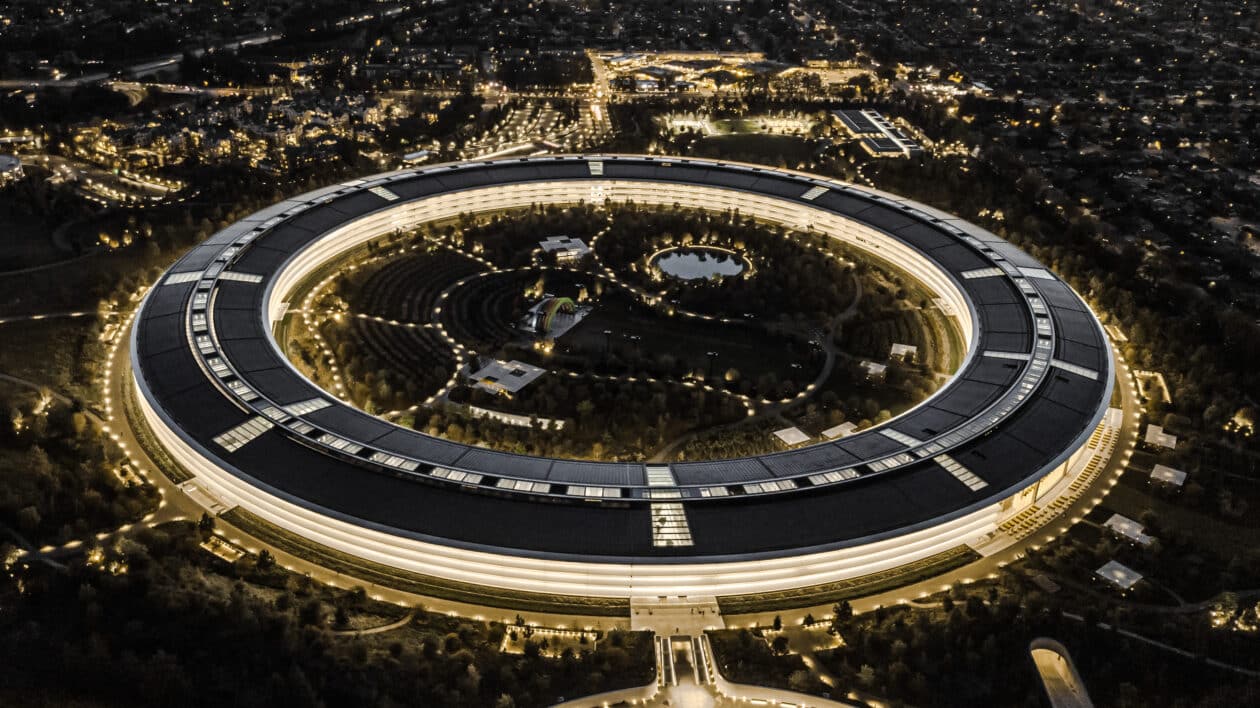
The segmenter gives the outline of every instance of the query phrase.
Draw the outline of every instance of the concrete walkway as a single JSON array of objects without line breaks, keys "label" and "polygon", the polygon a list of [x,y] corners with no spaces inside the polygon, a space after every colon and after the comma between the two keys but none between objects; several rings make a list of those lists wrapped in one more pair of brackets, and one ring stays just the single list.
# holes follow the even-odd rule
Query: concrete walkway
[{"label": "concrete walkway", "polygon": [[332,634],[359,636],[383,633],[404,627],[410,623],[414,618],[417,611],[413,608],[406,613],[402,618],[393,622],[369,628],[361,629],[333,630]]}]

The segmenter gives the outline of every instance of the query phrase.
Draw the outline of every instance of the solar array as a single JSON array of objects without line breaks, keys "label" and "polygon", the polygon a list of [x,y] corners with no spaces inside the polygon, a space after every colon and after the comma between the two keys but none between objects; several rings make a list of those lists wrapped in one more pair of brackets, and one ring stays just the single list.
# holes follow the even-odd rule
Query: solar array
[{"label": "solar array", "polygon": [[[156,414],[201,460],[294,503],[368,525],[457,545],[526,554],[652,558],[785,554],[801,548],[835,547],[960,515],[1015,493],[1063,462],[1094,430],[1110,398],[1112,364],[1101,327],[1077,294],[1037,262],[1001,239],[952,215],[885,193],[772,168],[680,158],[563,156],[465,163],[389,173],[324,188],[271,206],[219,232],[182,258],[147,297],[134,332],[133,361],[140,391]],[[422,219],[427,204],[528,205],[534,201],[572,202],[578,193],[664,204],[740,205],[743,213],[828,232],[895,263],[904,258],[912,275],[933,283],[969,331],[970,352],[954,379],[921,405],[881,426],[780,453],[729,460],[697,461],[658,466],[531,457],[466,446],[394,425],[349,407],[299,374],[278,350],[270,329],[301,269],[322,263],[345,239],[381,235]]]}]

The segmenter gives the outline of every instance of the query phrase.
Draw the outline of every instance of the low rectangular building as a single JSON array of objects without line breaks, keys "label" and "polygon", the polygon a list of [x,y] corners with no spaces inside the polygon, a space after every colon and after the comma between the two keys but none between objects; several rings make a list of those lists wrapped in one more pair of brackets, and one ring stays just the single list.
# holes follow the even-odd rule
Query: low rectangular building
[{"label": "low rectangular building", "polygon": [[466,377],[475,382],[474,386],[493,393],[513,395],[546,372],[541,368],[515,360],[506,363],[498,360],[492,360],[474,372],[468,373]]},{"label": "low rectangular building", "polygon": [[853,137],[858,139],[860,144],[867,153],[875,157],[909,157],[923,152],[920,144],[907,135],[879,112],[870,110],[838,110],[833,113],[848,133]]},{"label": "low rectangular building", "polygon": [[887,371],[887,365],[869,361],[862,361],[859,366],[866,371],[866,376],[867,380],[875,382],[882,382],[886,379]]},{"label": "low rectangular building", "polygon": [[1153,541],[1153,537],[1145,534],[1143,525],[1129,518],[1117,513],[1112,515],[1102,526],[1121,536],[1140,545],[1147,546]]},{"label": "low rectangular building", "polygon": [[895,358],[903,358],[917,356],[917,346],[913,345],[898,343],[891,344],[890,357]]},{"label": "low rectangular building", "polygon": [[1147,426],[1144,441],[1148,444],[1157,447],[1171,449],[1175,449],[1177,444],[1177,436],[1164,431],[1163,427],[1155,424],[1151,424]]},{"label": "low rectangular building", "polygon": [[822,436],[828,439],[834,439],[847,436],[855,432],[857,427],[855,423],[851,422],[845,422],[822,431]]},{"label": "low rectangular building", "polygon": [[811,438],[798,428],[794,426],[775,431],[774,435],[781,441],[789,446],[794,446],[809,441]]},{"label": "low rectangular building", "polygon": [[545,253],[553,254],[559,262],[574,262],[580,260],[590,253],[590,249],[582,240],[566,236],[552,236],[540,242],[540,246]]},{"label": "low rectangular building", "polygon": [[1136,571],[1114,560],[1110,560],[1095,572],[1099,578],[1123,592],[1127,592],[1143,579],[1142,575]]},{"label": "low rectangular building", "polygon": [[1188,477],[1186,472],[1160,464],[1156,464],[1153,469],[1150,476],[1151,481],[1179,488],[1183,486]]}]

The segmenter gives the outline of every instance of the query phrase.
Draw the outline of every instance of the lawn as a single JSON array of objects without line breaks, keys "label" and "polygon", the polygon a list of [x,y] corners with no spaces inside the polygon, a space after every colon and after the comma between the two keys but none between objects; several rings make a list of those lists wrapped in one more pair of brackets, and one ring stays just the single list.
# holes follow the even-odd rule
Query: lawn
[{"label": "lawn", "polygon": [[754,381],[765,374],[772,374],[780,380],[808,381],[818,370],[818,366],[810,361],[808,353],[785,337],[768,334],[753,327],[736,324],[709,323],[679,316],[671,317],[626,302],[624,296],[608,294],[587,318],[557,342],[558,348],[601,352],[606,345],[605,330],[612,331],[611,345],[621,350],[636,341],[639,353],[651,356],[667,354],[694,369],[707,370],[709,363],[708,351],[718,352],[712,365],[715,375],[732,368],[740,372],[741,378]]},{"label": "lawn", "polygon": [[1197,544],[1212,549],[1223,557],[1244,556],[1260,547],[1260,526],[1253,524],[1235,524],[1196,510],[1186,508],[1174,502],[1158,497],[1136,488],[1126,482],[1113,487],[1105,499],[1105,505],[1117,512],[1134,519],[1139,519],[1143,512],[1149,509],[1156,513],[1162,526],[1175,529],[1194,538]]},{"label": "lawn", "polygon": [[71,254],[61,253],[54,247],[51,237],[52,230],[38,220],[27,216],[19,216],[6,219],[5,228],[0,230],[0,272],[31,267],[53,262],[73,256]]},{"label": "lawn", "polygon": [[0,324],[0,340],[6,343],[0,347],[0,373],[30,380],[65,395],[92,402],[98,393],[91,383],[84,381],[90,375],[84,368],[85,349],[91,347],[95,330],[93,317],[28,321]]},{"label": "lawn", "polygon": [[773,165],[795,166],[810,157],[814,151],[814,145],[807,139],[789,136],[748,133],[709,136],[698,142],[693,150],[695,156],[738,160]]}]

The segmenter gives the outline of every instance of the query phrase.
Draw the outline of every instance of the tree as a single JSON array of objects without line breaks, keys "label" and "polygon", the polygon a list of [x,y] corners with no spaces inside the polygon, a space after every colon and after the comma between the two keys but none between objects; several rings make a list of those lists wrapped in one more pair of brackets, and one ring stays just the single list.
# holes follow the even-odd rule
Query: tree
[{"label": "tree", "polygon": [[779,634],[771,643],[771,650],[774,655],[781,656],[788,654],[789,645],[789,641],[787,637],[781,634]]},{"label": "tree", "polygon": [[299,621],[302,625],[315,625],[323,623],[324,613],[323,604],[317,599],[313,598],[304,603],[300,609],[298,617]]},{"label": "tree", "polygon": [[35,531],[40,525],[42,518],[35,506],[28,506],[21,509],[17,512],[17,522],[20,529],[27,533]]},{"label": "tree", "polygon": [[853,616],[853,610],[848,600],[844,600],[833,607],[833,614],[831,627],[829,629],[829,633],[834,634],[838,634],[844,626]]},{"label": "tree", "polygon": [[348,600],[351,607],[361,608],[366,604],[368,597],[366,590],[362,585],[357,585],[349,591]]},{"label": "tree", "polygon": [[863,664],[860,669],[857,676],[859,682],[863,687],[868,688],[872,687],[874,685],[876,678],[876,674],[874,668],[868,664]]},{"label": "tree", "polygon": [[810,672],[804,669],[800,669],[791,673],[788,679],[789,689],[800,692],[810,692],[816,688],[816,682]]}]

